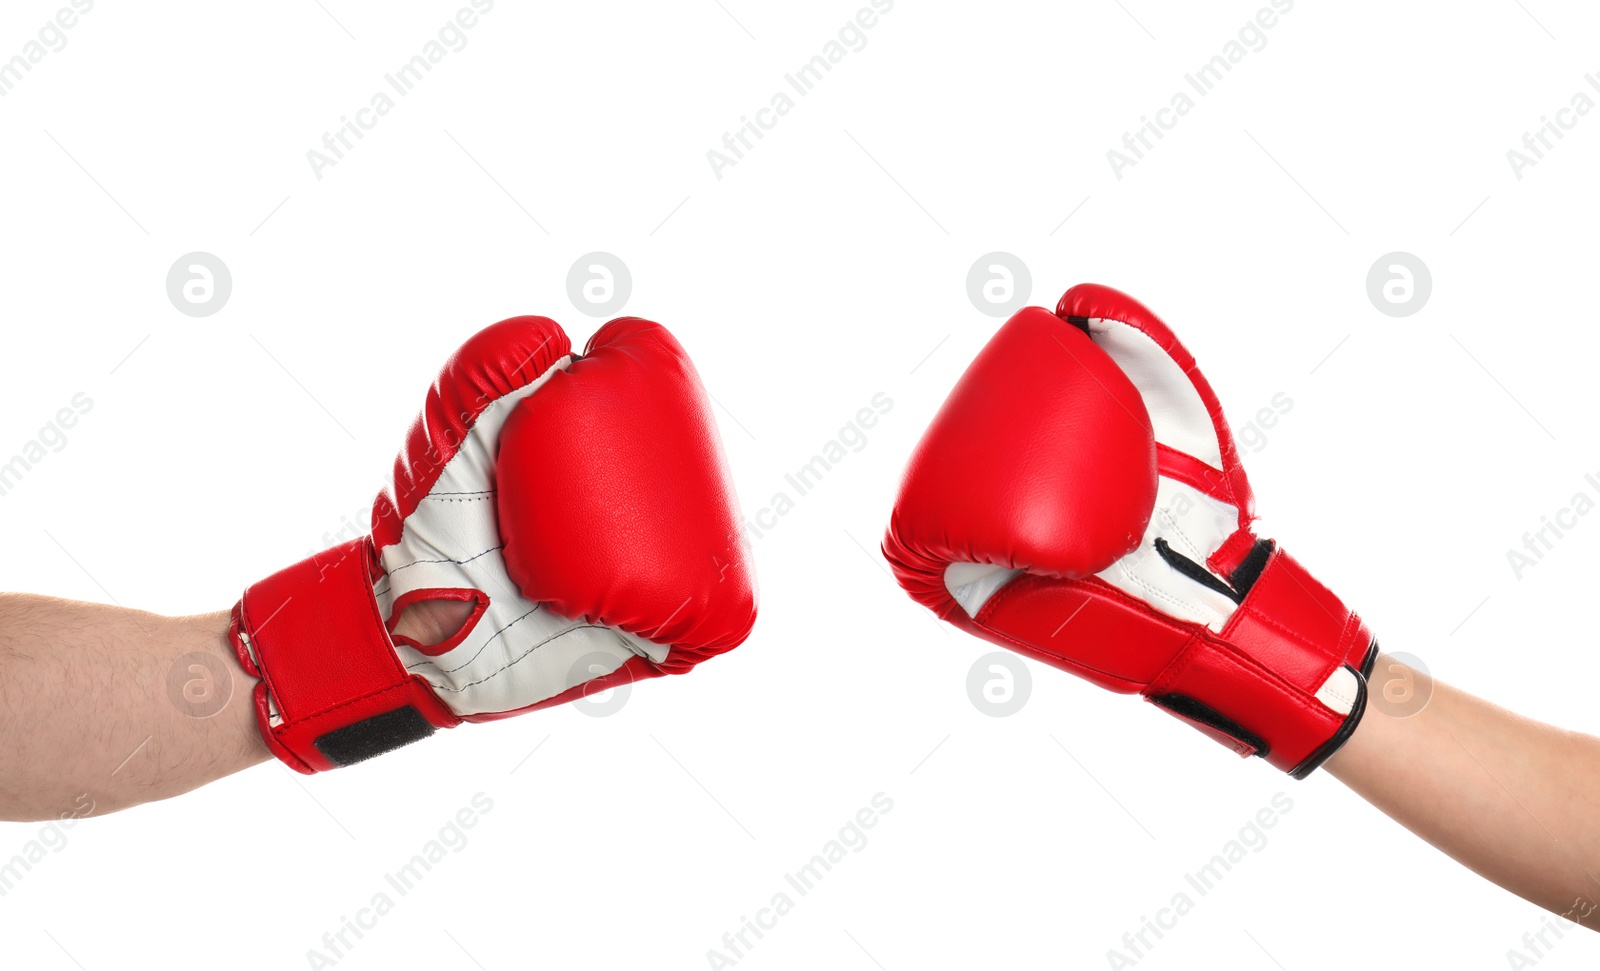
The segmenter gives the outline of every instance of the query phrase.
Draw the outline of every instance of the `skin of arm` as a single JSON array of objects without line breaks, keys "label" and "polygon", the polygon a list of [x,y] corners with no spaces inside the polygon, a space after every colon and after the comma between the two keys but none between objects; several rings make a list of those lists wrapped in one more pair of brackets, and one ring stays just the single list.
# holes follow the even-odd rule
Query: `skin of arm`
[{"label": "skin of arm", "polygon": [[[1600,810],[1600,739],[1533,721],[1440,682],[1381,654],[1371,679],[1368,709],[1350,741],[1323,767],[1386,815],[1484,878],[1540,906],[1593,930],[1600,927],[1600,827],[1594,817]],[[1411,700],[1414,694],[1423,702],[1419,711]]]},{"label": "skin of arm", "polygon": [[[227,612],[170,618],[117,607],[23,594],[0,594],[0,819],[19,821],[102,814],[185,792],[269,758],[257,732],[248,695],[253,682],[240,667],[226,638]],[[194,700],[187,706],[173,702],[168,679],[178,679],[179,697]],[[215,714],[203,718],[224,694],[231,695]]]},{"label": "skin of arm", "polygon": [[[26,594],[0,593],[0,820],[29,821],[98,815],[181,794],[271,758],[258,733],[252,696],[256,681],[244,672],[227,637],[228,611],[173,618],[124,608]],[[397,629],[423,643],[436,643],[463,622],[462,605],[444,601],[410,607]]]}]

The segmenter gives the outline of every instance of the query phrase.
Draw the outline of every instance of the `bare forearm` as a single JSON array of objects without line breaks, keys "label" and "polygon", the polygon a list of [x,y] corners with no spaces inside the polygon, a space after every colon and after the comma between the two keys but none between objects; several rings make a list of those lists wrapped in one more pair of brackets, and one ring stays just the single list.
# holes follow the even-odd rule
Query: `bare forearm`
[{"label": "bare forearm", "polygon": [[[1496,884],[1569,919],[1600,929],[1600,829],[1593,817],[1600,805],[1600,739],[1535,722],[1435,680],[1431,682],[1387,657],[1380,657],[1374,671],[1371,703],[1356,734],[1325,768],[1372,804],[1450,856]],[[1402,718],[1379,697],[1387,680],[1416,678],[1415,688],[1432,692],[1422,710]]]},{"label": "bare forearm", "polygon": [[170,618],[121,608],[22,594],[0,594],[0,819],[29,820],[100,814],[182,793],[268,758],[255,730],[247,689],[252,682],[241,671],[226,639],[226,613]]}]

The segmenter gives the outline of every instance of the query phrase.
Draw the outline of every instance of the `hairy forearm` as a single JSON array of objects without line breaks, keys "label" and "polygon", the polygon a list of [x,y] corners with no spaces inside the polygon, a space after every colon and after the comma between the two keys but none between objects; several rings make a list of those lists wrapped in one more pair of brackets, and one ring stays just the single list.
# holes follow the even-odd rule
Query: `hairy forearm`
[{"label": "hairy forearm", "polygon": [[[1450,856],[1496,884],[1569,919],[1600,930],[1600,826],[1594,816],[1600,811],[1600,739],[1533,721],[1417,673],[1387,657],[1380,657],[1374,671],[1371,704],[1357,732],[1325,768],[1372,804]],[[1421,710],[1404,718],[1380,700],[1387,681],[1411,678],[1416,689],[1431,692]]]},{"label": "hairy forearm", "polygon": [[37,820],[104,813],[182,793],[269,758],[257,734],[247,689],[254,683],[241,671],[226,638],[227,613],[171,618],[122,608],[22,594],[0,594],[0,820]]}]

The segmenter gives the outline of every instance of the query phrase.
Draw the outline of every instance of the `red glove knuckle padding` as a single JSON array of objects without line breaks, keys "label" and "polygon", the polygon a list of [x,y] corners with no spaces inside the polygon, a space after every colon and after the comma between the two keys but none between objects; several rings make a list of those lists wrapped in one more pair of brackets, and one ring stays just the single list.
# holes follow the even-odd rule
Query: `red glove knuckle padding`
[{"label": "red glove knuckle padding", "polygon": [[[944,567],[951,562],[991,563],[1042,575],[1072,579],[1102,570],[1136,544],[1146,525],[1155,494],[1155,455],[1142,400],[1114,363],[1084,335],[1041,308],[1027,308],[1015,315],[980,353],[919,442],[908,465],[884,550],[902,583],[915,598],[945,618],[957,606],[944,585]],[[1063,371],[1062,361],[1074,361],[1082,366]],[[1084,454],[1102,456],[1099,462],[1083,462]]]},{"label": "red glove knuckle padding", "polygon": [[[739,555],[737,504],[708,403],[689,357],[662,326],[636,317],[609,323],[590,340],[584,356],[529,399],[506,423],[499,462],[501,523],[508,572],[525,594],[565,616],[590,620],[684,648],[662,666],[667,671],[684,670],[743,641],[754,621],[754,580],[748,560]],[[550,475],[551,465],[570,474]]]}]

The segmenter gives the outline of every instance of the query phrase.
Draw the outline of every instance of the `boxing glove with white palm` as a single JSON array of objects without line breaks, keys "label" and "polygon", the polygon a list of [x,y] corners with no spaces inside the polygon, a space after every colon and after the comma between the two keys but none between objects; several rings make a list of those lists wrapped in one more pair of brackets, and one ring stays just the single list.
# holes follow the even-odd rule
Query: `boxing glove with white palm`
[{"label": "boxing glove with white palm", "polygon": [[[260,732],[274,756],[306,774],[358,762],[461,722],[498,719],[661,674],[680,673],[744,641],[756,617],[753,574],[717,430],[696,371],[678,342],[659,324],[633,317],[611,321],[575,356],[559,324],[540,316],[498,322],[465,342],[437,379],[373,510],[371,535],[332,548],[248,588],[234,610],[230,635],[246,673],[260,679],[253,693]],[[409,608],[431,609],[439,638],[421,638],[401,621]]]},{"label": "boxing glove with white palm", "polygon": [[1110,288],[1082,284],[1067,291],[1055,312],[1025,307],[997,332],[962,377],[920,442],[908,466],[883,547],[899,582],[917,600],[960,628],[1118,692],[1135,692],[1244,755],[1256,755],[1297,778],[1305,777],[1338,750],[1360,722],[1377,643],[1362,621],[1288,554],[1252,532],[1253,498],[1230,430],[1211,387],[1168,327],[1137,301]]}]

